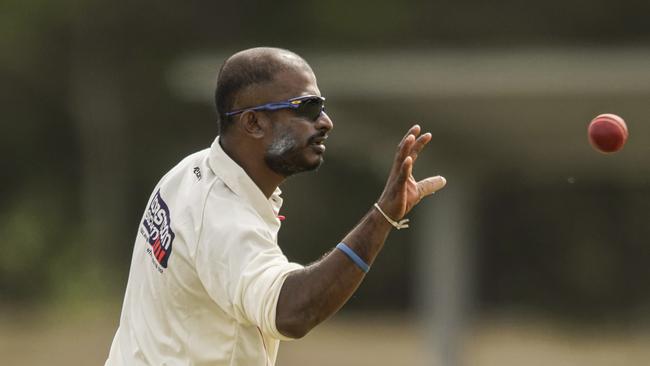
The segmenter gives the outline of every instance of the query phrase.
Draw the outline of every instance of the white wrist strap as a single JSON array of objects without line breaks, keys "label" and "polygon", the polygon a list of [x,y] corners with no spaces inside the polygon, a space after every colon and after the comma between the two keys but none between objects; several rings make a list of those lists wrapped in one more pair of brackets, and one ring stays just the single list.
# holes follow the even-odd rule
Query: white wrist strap
[{"label": "white wrist strap", "polygon": [[375,203],[374,206],[385,218],[390,224],[399,230],[400,229],[407,228],[409,227],[408,223],[410,219],[403,219],[398,222],[392,219],[385,213],[383,211],[377,203]]}]

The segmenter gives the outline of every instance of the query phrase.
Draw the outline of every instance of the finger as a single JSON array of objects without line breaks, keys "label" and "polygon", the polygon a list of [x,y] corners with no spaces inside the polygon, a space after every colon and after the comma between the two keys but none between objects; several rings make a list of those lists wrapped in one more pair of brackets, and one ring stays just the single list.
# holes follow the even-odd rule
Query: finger
[{"label": "finger", "polygon": [[395,155],[395,159],[393,164],[392,171],[398,173],[403,163],[405,158],[409,155],[413,144],[416,140],[416,136],[420,133],[420,125],[415,124],[408,130],[406,134],[403,138],[398,145],[397,149],[397,153]]},{"label": "finger", "polygon": [[441,189],[446,185],[446,179],[441,176],[433,176],[435,177],[430,177],[422,180],[417,183],[417,188],[421,199],[427,196],[432,194]]},{"label": "finger", "polygon": [[[399,144],[398,145],[398,153],[401,153],[408,140],[413,136],[413,139],[417,138],[420,132],[420,126],[416,124],[410,128],[401,140]],[[398,160],[402,161],[405,156]]]},{"label": "finger", "polygon": [[417,123],[410,128],[409,129],[402,139],[403,142],[409,135],[413,135],[416,137],[419,135],[420,131],[420,127]]},{"label": "finger", "polygon": [[411,135],[407,135],[399,146],[392,165],[390,174],[393,176],[398,176],[401,174],[401,170],[404,160],[408,155],[412,145],[415,141],[415,138]]},{"label": "finger", "polygon": [[431,141],[432,137],[431,133],[425,133],[417,138],[417,139],[413,145],[409,154],[413,159],[415,161],[417,158],[419,154],[427,144]]},{"label": "finger", "polygon": [[412,174],[413,160],[410,156],[405,158],[402,164],[400,174],[398,180],[398,181],[400,185],[404,184],[411,175]]},{"label": "finger", "polygon": [[416,138],[412,135],[407,135],[399,147],[399,151],[396,155],[396,162],[400,165],[409,154],[410,156],[410,152],[412,149],[413,145],[416,141]]}]

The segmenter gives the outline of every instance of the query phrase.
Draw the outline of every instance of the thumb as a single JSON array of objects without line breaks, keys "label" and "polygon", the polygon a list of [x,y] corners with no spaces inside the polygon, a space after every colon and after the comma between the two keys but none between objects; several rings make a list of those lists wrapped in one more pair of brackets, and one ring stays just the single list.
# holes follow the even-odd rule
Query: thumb
[{"label": "thumb", "polygon": [[417,183],[417,188],[421,199],[427,196],[432,194],[441,189],[446,185],[446,179],[441,176],[435,176],[433,177],[425,178]]}]

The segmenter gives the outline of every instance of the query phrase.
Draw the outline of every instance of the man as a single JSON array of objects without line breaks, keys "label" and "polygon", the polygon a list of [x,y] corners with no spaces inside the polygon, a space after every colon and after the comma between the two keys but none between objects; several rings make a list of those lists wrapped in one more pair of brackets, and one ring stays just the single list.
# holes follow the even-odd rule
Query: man
[{"label": "man", "polygon": [[210,148],[188,156],[161,179],[150,198],[137,236],[121,318],[106,365],[274,365],[280,340],[300,338],[343,306],[359,285],[392,229],[406,227],[405,215],[424,197],[442,188],[446,180],[438,176],[416,182],[411,173],[417,155],[431,139],[430,133],[420,134],[420,126],[412,126],[400,143],[384,190],[377,202],[337,247],[311,266],[305,267],[288,261],[277,245],[277,235],[280,225],[278,214],[282,201],[278,187],[287,177],[300,172],[316,169],[322,163],[327,137],[333,126],[311,68],[301,57],[287,50],[271,48],[256,48],[240,52],[227,59],[219,73],[215,97],[220,124],[219,135]]}]

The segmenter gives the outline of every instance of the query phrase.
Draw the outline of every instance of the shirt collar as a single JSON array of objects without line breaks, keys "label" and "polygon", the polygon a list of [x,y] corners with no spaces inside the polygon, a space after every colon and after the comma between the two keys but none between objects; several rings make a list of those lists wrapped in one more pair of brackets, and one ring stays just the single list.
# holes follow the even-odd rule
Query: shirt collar
[{"label": "shirt collar", "polygon": [[265,195],[248,175],[243,168],[230,158],[222,148],[219,142],[218,135],[210,147],[209,164],[214,173],[239,197],[249,202],[263,219],[272,224],[279,224],[278,214],[282,204],[281,190],[277,187],[271,196],[268,200]]}]

